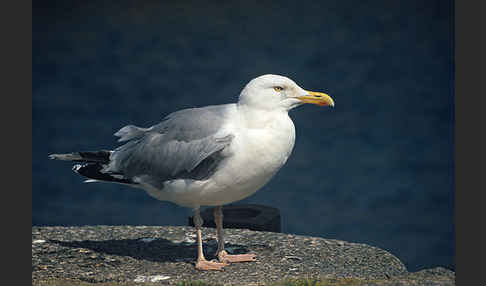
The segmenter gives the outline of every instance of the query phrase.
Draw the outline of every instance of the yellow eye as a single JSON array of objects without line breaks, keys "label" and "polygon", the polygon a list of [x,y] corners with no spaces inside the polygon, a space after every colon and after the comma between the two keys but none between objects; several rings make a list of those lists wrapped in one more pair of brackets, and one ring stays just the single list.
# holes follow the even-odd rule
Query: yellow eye
[{"label": "yellow eye", "polygon": [[274,89],[275,91],[279,92],[283,90],[283,88],[279,86],[275,86]]}]

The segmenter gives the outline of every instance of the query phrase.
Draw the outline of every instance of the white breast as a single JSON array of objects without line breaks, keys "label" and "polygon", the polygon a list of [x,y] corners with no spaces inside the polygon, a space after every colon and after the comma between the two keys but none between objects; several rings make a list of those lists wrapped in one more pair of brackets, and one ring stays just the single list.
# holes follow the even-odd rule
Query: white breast
[{"label": "white breast", "polygon": [[261,128],[241,128],[235,131],[235,138],[227,152],[231,154],[231,158],[225,161],[219,170],[211,177],[211,181],[201,194],[202,205],[217,205],[226,204],[243,199],[253,194],[271,179],[275,174],[285,163],[290,155],[294,145],[295,139],[295,128],[293,123],[286,113],[279,113]]}]

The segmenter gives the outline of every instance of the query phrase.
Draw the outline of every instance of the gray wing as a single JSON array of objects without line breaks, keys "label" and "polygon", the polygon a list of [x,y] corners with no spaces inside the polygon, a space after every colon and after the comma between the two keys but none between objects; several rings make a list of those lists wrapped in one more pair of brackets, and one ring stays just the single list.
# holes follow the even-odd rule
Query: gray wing
[{"label": "gray wing", "polygon": [[120,137],[119,142],[128,142],[114,150],[110,157],[110,163],[104,171],[121,174],[126,178],[142,177],[156,187],[161,188],[164,181],[179,178],[204,179],[211,175],[223,158],[221,151],[230,144],[234,136],[229,133],[222,133],[220,129],[232,105],[218,105],[201,108],[194,108],[181,110],[168,115],[162,122],[149,128],[142,128],[131,125],[125,126],[114,135]]}]

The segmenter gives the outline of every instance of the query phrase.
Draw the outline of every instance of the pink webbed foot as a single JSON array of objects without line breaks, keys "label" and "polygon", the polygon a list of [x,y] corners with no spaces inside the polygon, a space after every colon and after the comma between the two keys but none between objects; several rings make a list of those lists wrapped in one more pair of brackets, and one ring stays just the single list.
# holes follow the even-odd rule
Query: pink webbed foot
[{"label": "pink webbed foot", "polygon": [[223,250],[224,251],[220,251],[217,255],[220,262],[227,262],[231,263],[244,262],[252,262],[256,261],[256,255],[254,254],[241,254],[231,255],[227,253],[227,252]]},{"label": "pink webbed foot", "polygon": [[205,260],[198,260],[196,263],[196,264],[195,268],[199,270],[211,270],[222,271],[224,266],[227,266],[228,264],[224,262],[208,261],[204,259]]}]

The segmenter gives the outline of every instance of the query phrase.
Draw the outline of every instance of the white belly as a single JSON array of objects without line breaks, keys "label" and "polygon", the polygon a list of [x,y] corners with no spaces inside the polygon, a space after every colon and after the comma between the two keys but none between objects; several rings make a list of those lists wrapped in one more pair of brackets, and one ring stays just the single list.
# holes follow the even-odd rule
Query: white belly
[{"label": "white belly", "polygon": [[229,155],[228,159],[224,160],[213,175],[206,181],[186,180],[175,180],[166,184],[163,193],[157,190],[147,191],[151,195],[161,200],[167,200],[186,207],[213,206],[228,204],[245,198],[253,194],[270,180],[285,163],[290,155],[295,141],[295,128],[290,118],[286,115],[285,120],[278,120],[263,128],[246,129],[242,131],[234,130],[235,137],[229,147],[224,152]]}]

